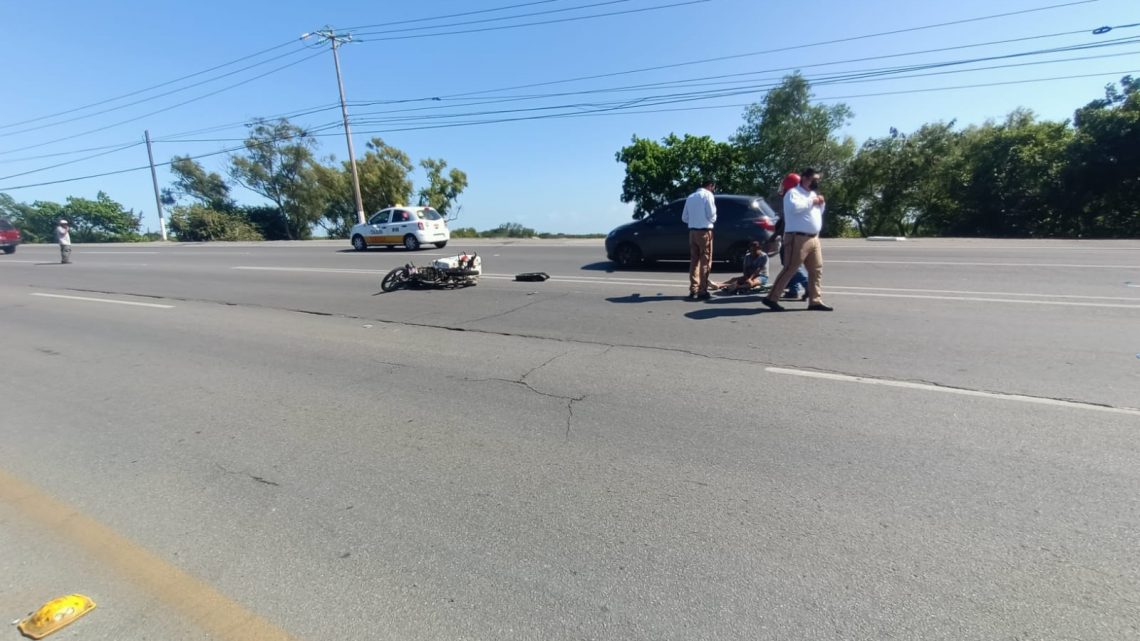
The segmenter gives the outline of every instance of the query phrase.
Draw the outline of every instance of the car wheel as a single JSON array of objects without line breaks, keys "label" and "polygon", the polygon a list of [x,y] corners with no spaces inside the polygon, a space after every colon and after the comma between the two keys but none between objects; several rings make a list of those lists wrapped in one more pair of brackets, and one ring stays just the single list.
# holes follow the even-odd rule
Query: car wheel
[{"label": "car wheel", "polygon": [[446,247],[447,243],[447,241],[441,241],[443,242],[438,242],[434,243],[434,246],[439,249],[442,249]]},{"label": "car wheel", "polygon": [[615,261],[618,266],[624,268],[633,267],[641,263],[643,259],[643,255],[640,249],[635,245],[631,243],[624,243],[617,248],[615,252]]},{"label": "car wheel", "polygon": [[17,247],[13,246],[6,246],[2,248],[4,254],[11,254],[15,252]]},{"label": "car wheel", "polygon": [[409,251],[415,251],[420,248],[420,244],[414,235],[409,234],[404,237],[404,241],[403,246]]},{"label": "car wheel", "polygon": [[358,234],[353,236],[351,240],[353,248],[358,251],[363,251],[367,249],[367,244],[365,240],[362,236]]}]

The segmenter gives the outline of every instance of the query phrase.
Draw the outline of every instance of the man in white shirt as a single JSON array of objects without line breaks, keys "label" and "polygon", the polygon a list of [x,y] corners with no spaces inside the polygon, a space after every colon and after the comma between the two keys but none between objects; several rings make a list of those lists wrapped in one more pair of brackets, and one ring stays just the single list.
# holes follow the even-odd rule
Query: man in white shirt
[{"label": "man in white shirt", "polygon": [[808,268],[808,282],[809,310],[822,311],[832,311],[833,308],[823,303],[821,287],[823,264],[819,235],[822,229],[822,219],[825,208],[825,198],[817,192],[822,175],[814,169],[809,168],[801,172],[801,183],[787,192],[784,197],[784,244],[788,249],[788,257],[769,295],[762,300],[762,304],[775,311],[785,311],[777,299],[794,276],[801,264]]},{"label": "man in white shirt", "polygon": [[711,180],[705,180],[700,188],[687,198],[682,214],[682,221],[688,225],[691,262],[689,300],[706,300],[712,297],[709,291],[709,275],[711,268],[713,245],[713,229],[717,218],[714,194],[715,182]]},{"label": "man in white shirt", "polygon": [[71,242],[69,230],[69,222],[65,219],[61,219],[58,224],[55,230],[56,240],[60,247],[61,257],[61,264],[70,264],[71,246]]}]

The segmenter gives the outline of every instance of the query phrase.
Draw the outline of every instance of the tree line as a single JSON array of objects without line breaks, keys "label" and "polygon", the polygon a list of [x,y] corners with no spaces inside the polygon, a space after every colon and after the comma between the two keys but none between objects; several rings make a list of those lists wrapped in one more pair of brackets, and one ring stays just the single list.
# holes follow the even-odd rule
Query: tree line
[{"label": "tree line", "polygon": [[[174,181],[161,191],[161,200],[169,210],[169,230],[178,241],[232,241],[309,239],[318,227],[332,238],[347,238],[357,218],[350,163],[316,157],[317,140],[306,130],[283,119],[272,121],[260,119],[251,122],[241,152],[230,157],[225,175],[211,171],[189,156],[174,156],[169,165]],[[468,184],[467,175],[442,159],[426,158],[417,163],[424,170],[426,181],[416,189],[412,177],[416,166],[406,153],[375,137],[366,144],[366,152],[357,162],[362,199],[367,215],[389,206],[417,203],[433,207],[446,217]],[[141,234],[141,217],[100,191],[95,201],[69,196],[64,204],[47,201],[20,204],[6,194],[0,194],[0,217],[8,218],[21,229],[27,242],[50,242],[55,222],[62,217],[72,222],[72,239],[76,242],[130,242],[157,238],[158,234]],[[239,203],[232,192],[239,185],[263,197],[268,204],[254,205]]]},{"label": "tree line", "polygon": [[635,205],[635,219],[696,189],[705,175],[715,178],[721,191],[762,195],[773,199],[782,175],[810,165],[825,171],[828,201],[827,233],[831,235],[1140,238],[1140,81],[1130,76],[1106,87],[1105,95],[1076,110],[1073,119],[1062,121],[1039,120],[1029,109],[1017,109],[1002,120],[962,127],[953,122],[928,123],[907,134],[892,128],[887,135],[867,140],[860,145],[839,133],[854,117],[848,105],[813,104],[809,82],[795,73],[744,112],[744,122],[727,142],[705,136],[671,135],[659,141],[636,137],[615,156],[626,168],[621,200]]}]

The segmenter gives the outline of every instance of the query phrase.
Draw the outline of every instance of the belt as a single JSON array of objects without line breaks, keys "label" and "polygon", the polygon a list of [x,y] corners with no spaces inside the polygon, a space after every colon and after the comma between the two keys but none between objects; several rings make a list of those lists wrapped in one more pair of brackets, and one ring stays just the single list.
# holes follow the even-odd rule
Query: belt
[{"label": "belt", "polygon": [[804,237],[813,238],[818,237],[818,234],[810,234],[802,232],[785,232],[791,235],[804,236]]},{"label": "belt", "polygon": [[713,231],[713,228],[694,228],[690,227],[689,230],[692,231],[709,231],[709,232]]}]

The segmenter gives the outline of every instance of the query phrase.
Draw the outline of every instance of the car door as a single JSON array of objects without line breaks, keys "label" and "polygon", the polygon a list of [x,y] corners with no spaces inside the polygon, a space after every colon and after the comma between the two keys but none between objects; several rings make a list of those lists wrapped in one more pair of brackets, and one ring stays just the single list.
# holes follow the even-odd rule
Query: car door
[{"label": "car door", "polygon": [[391,210],[382,210],[371,217],[368,222],[368,228],[366,238],[366,242],[370,245],[380,245],[387,244],[384,235],[384,228],[387,226]]},{"label": "car door", "polygon": [[415,227],[414,216],[409,212],[405,210],[393,210],[390,221],[386,227],[384,232],[387,244],[402,244],[404,236],[408,233],[414,233]]},{"label": "car door", "polygon": [[646,219],[640,232],[641,239],[640,246],[646,259],[675,259],[688,258],[688,227],[680,220],[684,205],[684,199],[664,206],[655,211]]}]

